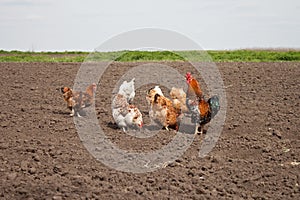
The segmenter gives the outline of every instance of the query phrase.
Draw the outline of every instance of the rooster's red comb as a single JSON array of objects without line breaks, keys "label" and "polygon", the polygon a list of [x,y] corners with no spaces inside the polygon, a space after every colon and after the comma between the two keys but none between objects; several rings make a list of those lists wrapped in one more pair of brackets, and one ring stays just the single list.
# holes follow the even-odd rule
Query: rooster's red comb
[{"label": "rooster's red comb", "polygon": [[188,82],[191,78],[192,77],[190,72],[187,72],[185,78],[186,76],[186,79]]}]

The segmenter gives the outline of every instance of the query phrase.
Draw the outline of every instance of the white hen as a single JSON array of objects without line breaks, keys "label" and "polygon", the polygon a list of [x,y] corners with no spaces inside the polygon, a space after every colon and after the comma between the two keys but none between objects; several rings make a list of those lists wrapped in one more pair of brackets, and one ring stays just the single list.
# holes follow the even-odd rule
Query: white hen
[{"label": "white hen", "polygon": [[130,82],[124,81],[120,87],[119,90],[118,94],[122,94],[125,98],[126,97],[128,103],[131,103],[133,100],[135,96],[135,87],[134,89],[135,78],[133,78]]},{"label": "white hen", "polygon": [[130,82],[124,81],[122,85],[120,87],[119,92],[114,98],[112,102],[112,114],[115,121],[118,126],[119,126],[125,133],[128,128],[134,128],[139,127],[140,129],[143,125],[143,122],[142,115],[138,108],[134,105],[129,104],[133,99],[135,95],[134,88],[134,80],[133,78]]}]

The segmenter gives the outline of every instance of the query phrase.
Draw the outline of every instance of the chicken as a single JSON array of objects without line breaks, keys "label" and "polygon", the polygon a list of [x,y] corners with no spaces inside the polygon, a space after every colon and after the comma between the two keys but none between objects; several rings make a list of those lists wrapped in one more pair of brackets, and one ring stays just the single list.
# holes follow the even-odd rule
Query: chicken
[{"label": "chicken", "polygon": [[177,118],[178,117],[180,113],[176,111],[176,110],[173,106],[173,102],[169,99],[164,96],[159,86],[155,86],[155,87],[149,90],[146,99],[149,105],[150,105],[150,109],[149,114],[151,119],[155,122],[161,125],[167,130],[169,130],[169,127],[173,128],[178,131],[179,125],[178,127],[179,122]]},{"label": "chicken", "polygon": [[[92,105],[94,101],[94,95],[96,91],[97,88],[95,83],[94,83],[90,85],[86,88],[86,90],[84,94],[83,92],[82,103],[82,107],[87,107]],[[75,93],[74,97],[76,102],[76,100],[75,95],[79,95]]]},{"label": "chicken", "polygon": [[61,90],[62,91],[64,100],[67,102],[67,106],[71,111],[70,116],[74,116],[75,112],[79,118],[80,116],[81,118],[80,112],[83,108],[88,107],[92,105],[94,101],[94,94],[96,90],[96,84],[94,83],[87,87],[85,92],[80,91],[78,92],[73,91],[71,88],[67,87],[62,87]]},{"label": "chicken", "polygon": [[186,105],[186,94],[183,90],[182,88],[177,88],[173,87],[170,92],[170,97],[172,98],[173,102],[173,106],[179,114],[180,113],[184,113],[188,112],[188,109]]},{"label": "chicken", "polygon": [[188,108],[192,115],[191,116],[192,123],[196,123],[195,135],[198,131],[199,126],[200,124],[200,134],[202,135],[204,127],[204,125],[210,122],[213,117],[217,114],[220,109],[219,97],[215,95],[210,98],[209,98],[207,102],[204,98],[203,93],[197,80],[192,77],[191,73],[188,72],[186,75],[186,81],[188,85],[188,89],[187,93],[186,104]]},{"label": "chicken", "polygon": [[120,87],[119,90],[118,94],[122,94],[125,98],[126,97],[128,103],[131,103],[133,100],[135,96],[135,91],[134,87],[135,79],[134,77],[130,82],[124,81]]},{"label": "chicken", "polygon": [[114,120],[119,127],[125,132],[126,132],[128,128],[142,128],[143,124],[143,120],[142,115],[140,111],[136,106],[128,103],[132,101],[135,95],[134,88],[134,79],[132,79],[132,81],[128,83],[127,81],[124,81],[122,85],[120,86],[118,94],[115,95],[112,102],[112,113]]}]

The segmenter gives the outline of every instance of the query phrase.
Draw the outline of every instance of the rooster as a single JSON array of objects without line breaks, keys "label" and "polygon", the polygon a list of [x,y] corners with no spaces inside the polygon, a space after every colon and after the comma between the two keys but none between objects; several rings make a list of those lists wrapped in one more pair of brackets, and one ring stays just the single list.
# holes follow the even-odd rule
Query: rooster
[{"label": "rooster", "polygon": [[68,87],[62,87],[61,90],[62,94],[63,92],[63,97],[64,99],[67,103],[67,107],[71,110],[70,116],[74,116],[75,112],[79,118],[80,116],[81,118],[80,112],[83,108],[88,107],[92,105],[94,101],[94,94],[96,90],[96,84],[94,83],[87,87],[85,92],[79,91],[80,92],[74,91]]},{"label": "rooster", "polygon": [[186,81],[188,85],[188,89],[187,93],[186,104],[188,108],[192,115],[191,117],[192,123],[196,124],[195,134],[197,134],[199,126],[200,124],[200,134],[202,135],[204,127],[204,125],[210,122],[211,120],[218,112],[220,110],[219,97],[215,95],[208,99],[208,101],[205,100],[200,85],[197,80],[192,77],[191,73],[188,72],[186,75]]},{"label": "rooster", "polygon": [[135,95],[134,86],[134,80],[133,78],[130,82],[124,81],[120,87],[119,90],[118,94],[115,95],[112,102],[112,113],[114,120],[119,127],[122,128],[123,132],[126,132],[128,128],[142,128],[143,124],[143,120],[142,115],[139,109],[134,105],[130,104],[130,103],[133,99]]},{"label": "rooster", "polygon": [[177,117],[178,117],[180,113],[179,114],[175,108],[174,109],[173,103],[172,101],[164,96],[159,86],[155,86],[155,87],[149,90],[146,99],[149,105],[150,105],[150,109],[149,114],[151,119],[157,123],[162,125],[168,131],[170,126],[176,130],[179,128],[178,123],[179,123]]}]

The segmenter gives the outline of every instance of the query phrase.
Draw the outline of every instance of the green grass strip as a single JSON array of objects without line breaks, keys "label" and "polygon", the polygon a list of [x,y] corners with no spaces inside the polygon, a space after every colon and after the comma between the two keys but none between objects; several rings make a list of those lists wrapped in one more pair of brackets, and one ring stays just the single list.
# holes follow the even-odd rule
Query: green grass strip
[{"label": "green grass strip", "polygon": [[90,54],[89,52],[78,52],[74,51],[70,52],[33,52],[11,51],[6,51],[0,50],[0,62],[73,62],[96,61],[107,61],[132,62],[141,61],[139,62],[152,61],[203,61],[226,62],[280,62],[293,61],[300,62],[300,51],[294,50],[288,50],[284,51],[276,50],[239,50],[217,51],[173,51],[129,51],[107,52],[99,52]]}]

